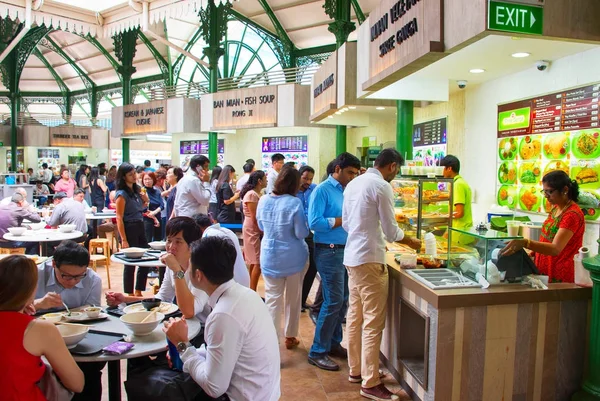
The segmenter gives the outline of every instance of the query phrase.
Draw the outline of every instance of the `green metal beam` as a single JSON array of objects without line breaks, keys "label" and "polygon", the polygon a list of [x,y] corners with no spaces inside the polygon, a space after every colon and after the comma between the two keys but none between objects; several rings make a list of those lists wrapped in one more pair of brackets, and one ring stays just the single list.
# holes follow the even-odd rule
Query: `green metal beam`
[{"label": "green metal beam", "polygon": [[[173,70],[176,75],[174,79],[175,84],[178,80],[180,75],[181,68],[186,57],[182,52],[178,57],[173,65]],[[194,33],[183,49],[189,52],[196,43],[201,36],[201,30],[199,27]]]},{"label": "green metal beam", "polygon": [[[232,77],[233,75],[234,77],[239,57],[242,47],[239,43],[238,45],[234,57],[230,73]],[[247,29],[248,25],[245,25],[244,28],[240,42],[243,42]],[[228,53],[228,48],[227,51]]]},{"label": "green metal beam", "polygon": [[47,34],[45,38],[49,45],[47,45],[42,39],[41,44],[46,47],[55,52],[63,58],[77,72],[87,88],[88,92],[93,91],[96,86],[94,82],[90,79],[86,72],[81,69],[70,56],[66,54],[58,44]]},{"label": "green metal beam", "polygon": [[251,26],[281,41],[282,39],[276,34],[259,24],[245,16],[232,8],[228,10],[229,15],[230,15],[239,21],[246,24]]},{"label": "green metal beam", "polygon": [[62,95],[65,96],[69,93],[69,89],[62,79],[53,67],[43,55],[40,50],[36,47],[33,51],[33,53],[46,67],[54,78],[58,86],[60,87]]},{"label": "green metal beam", "polygon": [[[170,71],[169,64],[162,55],[156,48],[143,32],[140,30],[138,34],[139,39],[145,44],[152,54],[160,68],[162,73],[167,76],[165,78],[165,84],[168,86],[173,84],[172,79],[172,75],[170,75]],[[167,49],[169,48],[167,45]]]},{"label": "green metal beam", "polygon": [[[91,36],[88,34],[89,35],[81,36],[84,38],[93,45],[102,53],[112,66],[115,70],[117,73],[120,66],[120,65],[116,60],[104,47],[96,38]],[[117,74],[121,82],[122,82],[122,78],[120,74]]]},{"label": "green metal beam", "polygon": [[111,98],[110,98],[106,95],[105,94],[104,99],[107,100],[112,107],[117,107],[117,105],[113,102]]},{"label": "green metal beam", "polygon": [[331,44],[329,45],[325,45],[311,48],[301,49],[295,50],[294,55],[297,57],[311,56],[312,55],[324,53],[328,53],[332,52],[336,50],[336,46],[335,44]]},{"label": "green metal beam", "polygon": [[139,89],[139,93],[148,101],[150,101],[150,98],[149,97],[143,89]]},{"label": "green metal beam", "polygon": [[362,24],[365,20],[366,19],[364,14],[362,10],[358,1],[359,0],[350,0],[353,8],[355,12],[359,24]]},{"label": "green metal beam", "polygon": [[77,106],[81,109],[88,118],[89,119],[91,119],[90,113],[89,115],[86,110],[81,106],[80,102],[76,100],[75,102]]},{"label": "green metal beam", "polygon": [[268,3],[267,0],[257,0],[267,15],[269,19],[275,28],[280,40],[291,49],[296,48],[286,32]]},{"label": "green metal beam", "polygon": [[[169,79],[171,85],[175,84],[174,79],[174,73],[172,60],[171,55],[171,50],[170,46],[166,46],[167,56],[167,63],[168,67]],[[165,38],[168,42],[169,38],[168,35],[168,31],[166,21],[163,21],[163,25]]]}]

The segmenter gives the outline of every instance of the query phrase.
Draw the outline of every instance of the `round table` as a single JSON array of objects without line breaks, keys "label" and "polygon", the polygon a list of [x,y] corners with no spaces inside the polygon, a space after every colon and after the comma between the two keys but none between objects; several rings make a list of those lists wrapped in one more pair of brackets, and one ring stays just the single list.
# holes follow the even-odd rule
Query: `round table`
[{"label": "round table", "polygon": [[116,218],[116,215],[99,215],[91,213],[86,213],[85,218],[86,216],[86,220],[106,220]]},{"label": "round table", "polygon": [[82,237],[83,233],[80,231],[75,230],[68,233],[63,233],[56,229],[42,229],[38,230],[27,230],[24,234],[17,236],[10,233],[6,233],[3,238],[9,241],[16,242],[40,242],[40,256],[43,256],[43,243],[61,241],[74,239]]},{"label": "round table", "polygon": [[[93,322],[93,330],[117,333],[131,334],[132,342],[136,345],[128,352],[121,355],[107,355],[102,353],[91,355],[73,355],[74,360],[78,362],[108,362],[108,381],[109,401],[121,401],[121,383],[120,360],[129,359],[151,355],[168,350],[166,336],[162,329],[164,324],[159,324],[153,332],[147,336],[136,336],[132,335],[125,325],[115,316],[109,315],[108,320]],[[195,317],[190,319],[186,319],[188,326],[188,334],[189,338],[194,338],[200,333],[201,327],[200,321]]]},{"label": "round table", "polygon": [[[163,267],[167,266],[165,264],[161,263],[160,259],[156,260],[137,262],[134,263],[125,261],[115,256],[117,254],[112,254],[110,260],[111,258],[111,262],[113,262],[118,264],[129,265],[134,265],[140,267]],[[157,258],[160,254],[156,254]]]}]

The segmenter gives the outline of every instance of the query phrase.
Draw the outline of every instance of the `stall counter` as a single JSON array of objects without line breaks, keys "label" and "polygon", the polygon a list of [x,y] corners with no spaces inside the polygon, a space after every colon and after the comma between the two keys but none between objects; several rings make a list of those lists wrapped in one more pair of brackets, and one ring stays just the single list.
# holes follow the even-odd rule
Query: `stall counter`
[{"label": "stall counter", "polygon": [[538,290],[519,284],[496,285],[486,289],[471,288],[432,290],[406,273],[394,259],[394,252],[389,252],[386,257],[389,274],[389,288],[387,318],[381,348],[382,361],[415,400],[453,401],[476,400],[494,401],[507,400],[568,400],[582,382],[592,290],[571,284],[548,284],[548,290]]}]

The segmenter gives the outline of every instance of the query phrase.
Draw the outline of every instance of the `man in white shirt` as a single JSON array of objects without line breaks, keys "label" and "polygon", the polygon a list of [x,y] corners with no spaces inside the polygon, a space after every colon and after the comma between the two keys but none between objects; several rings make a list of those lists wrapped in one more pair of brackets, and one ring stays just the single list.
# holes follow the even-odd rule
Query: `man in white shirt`
[{"label": "man in white shirt", "polygon": [[280,172],[284,164],[285,156],[280,153],[276,153],[271,156],[272,164],[272,168],[268,170],[267,177],[267,181],[266,194],[270,194],[273,190],[275,183]]},{"label": "man in white shirt", "polygon": [[229,239],[234,246],[237,254],[234,266],[234,279],[237,283],[246,287],[250,287],[250,278],[247,266],[246,266],[241,248],[239,244],[239,239],[233,231],[223,227],[218,223],[205,214],[196,214],[193,218],[202,231],[202,238],[207,237],[216,236]]},{"label": "man in white shirt", "polygon": [[190,161],[189,169],[184,177],[177,183],[177,191],[174,204],[174,215],[191,217],[197,213],[207,213],[211,195],[209,180],[210,176],[208,171],[209,165],[209,159],[201,155],[195,155]]},{"label": "man in white shirt", "polygon": [[349,304],[347,323],[349,382],[361,383],[360,395],[375,400],[398,400],[398,396],[392,393],[381,383],[379,375],[379,354],[383,328],[385,324],[388,293],[388,273],[385,261],[386,246],[384,238],[391,242],[401,242],[418,251],[421,247],[421,241],[415,238],[405,237],[404,233],[398,226],[395,219],[393,193],[390,183],[398,173],[404,161],[401,155],[394,148],[383,149],[375,161],[374,167],[350,182],[345,189],[342,214],[342,226],[348,234],[344,256],[344,264],[348,270]]},{"label": "man in white shirt", "polygon": [[266,306],[257,293],[233,281],[236,254],[235,249],[230,240],[218,237],[205,237],[193,244],[191,259],[193,285],[209,294],[209,301],[212,311],[207,320],[205,332],[206,345],[196,350],[188,341],[188,328],[185,320],[173,319],[165,323],[164,331],[171,342],[176,345],[183,364],[183,369],[201,388],[208,397],[220,397],[225,394],[233,401],[277,401],[280,397],[280,358],[278,341],[275,328]]},{"label": "man in white shirt", "polygon": [[243,167],[244,175],[237,181],[236,185],[236,189],[237,191],[241,191],[243,187],[247,182],[252,172],[256,170],[254,164],[248,163],[246,163]]},{"label": "man in white shirt", "polygon": [[[170,219],[166,227],[167,242],[166,247],[167,252],[161,256],[161,262],[167,266],[164,278],[156,297],[166,302],[173,302],[175,298],[184,317],[191,318],[196,316],[203,324],[211,310],[207,307],[208,295],[204,292],[195,288],[190,281],[190,274],[189,263],[191,243],[199,239],[202,234],[194,220],[188,217],[175,217]],[[106,297],[108,306],[115,306],[124,302],[131,302],[140,301],[146,297],[127,296],[121,293],[107,292]]]}]

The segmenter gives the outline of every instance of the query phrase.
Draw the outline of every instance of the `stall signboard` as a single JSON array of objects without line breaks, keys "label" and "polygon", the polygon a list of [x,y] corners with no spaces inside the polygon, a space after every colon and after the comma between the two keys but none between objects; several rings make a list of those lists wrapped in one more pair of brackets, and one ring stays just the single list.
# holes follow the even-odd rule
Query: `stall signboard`
[{"label": "stall signboard", "polygon": [[488,29],[507,32],[520,33],[535,35],[543,35],[543,26],[544,8],[523,4],[517,4],[510,2],[490,0],[488,11]]},{"label": "stall signboard", "polygon": [[[204,155],[208,155],[209,144],[208,140],[194,140],[190,141],[180,141],[180,154],[190,154],[194,155],[199,154]],[[224,139],[218,139],[218,154],[224,154]]]},{"label": "stall signboard", "polygon": [[256,88],[242,89],[213,93],[213,129],[236,129],[270,127],[275,127],[277,124],[277,86],[265,86]]},{"label": "stall signboard", "polygon": [[297,168],[308,164],[308,136],[283,136],[281,137],[262,137],[262,167],[265,171],[271,167],[271,156],[276,153],[284,154],[285,162],[295,162]]},{"label": "stall signboard", "polygon": [[92,127],[63,126],[58,127],[52,127],[49,129],[50,141],[50,146],[55,147],[67,147],[90,148],[92,147]]},{"label": "stall signboard", "polygon": [[338,66],[338,52],[336,51],[330,55],[330,56],[313,75],[311,87],[312,91],[311,95],[312,99],[311,120],[324,114],[327,115],[333,113],[337,107],[337,82],[336,78]]},{"label": "stall signboard", "polygon": [[166,100],[159,100],[141,104],[136,104],[123,106],[123,136],[134,136],[152,134],[163,134],[167,132],[167,104]]},{"label": "stall signboard", "polygon": [[435,62],[436,58],[431,55],[436,52],[438,58],[443,57],[443,49],[442,8],[443,0],[383,0],[377,8],[370,13],[368,21],[370,25],[369,40],[369,70],[367,82],[363,83],[363,90],[375,90],[380,89],[412,73],[422,59],[427,58],[427,63]]},{"label": "stall signboard", "polygon": [[425,166],[434,166],[438,165],[446,154],[447,148],[447,117],[442,118],[413,125],[413,160],[422,160]]},{"label": "stall signboard", "polygon": [[598,111],[600,104],[600,83],[587,86],[553,93],[498,106],[498,163],[497,200],[499,205],[527,212],[547,213],[551,206],[541,193],[541,181],[544,175],[554,170],[562,170],[579,184],[580,191],[579,204],[588,220],[598,220],[600,216],[600,127],[598,123]]}]

